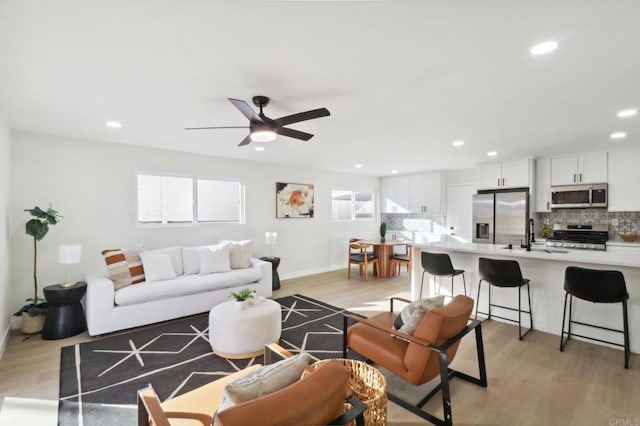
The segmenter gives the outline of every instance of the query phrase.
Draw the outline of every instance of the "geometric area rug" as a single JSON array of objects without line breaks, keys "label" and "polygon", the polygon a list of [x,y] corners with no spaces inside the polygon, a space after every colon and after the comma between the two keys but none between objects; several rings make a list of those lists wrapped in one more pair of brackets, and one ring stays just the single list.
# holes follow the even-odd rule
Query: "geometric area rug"
[{"label": "geometric area rug", "polygon": [[[131,331],[88,342],[62,348],[61,359],[58,424],[62,426],[73,425],[135,425],[137,421],[136,402],[136,391],[151,383],[162,401],[192,390],[202,385],[245,368],[256,363],[263,364],[263,356],[247,359],[233,360],[220,357],[212,353],[209,340],[208,312],[202,314],[135,329]],[[305,296],[297,294],[274,300],[282,305],[282,332],[280,344],[294,354],[303,351],[308,353],[316,360],[342,357],[342,334],[344,309],[335,307]]]}]

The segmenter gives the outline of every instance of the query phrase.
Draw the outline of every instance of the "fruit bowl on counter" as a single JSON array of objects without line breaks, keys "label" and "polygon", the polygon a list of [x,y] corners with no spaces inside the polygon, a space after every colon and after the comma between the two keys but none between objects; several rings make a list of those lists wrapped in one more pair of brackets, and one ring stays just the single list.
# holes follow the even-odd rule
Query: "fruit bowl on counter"
[{"label": "fruit bowl on counter", "polygon": [[624,242],[635,242],[637,239],[637,234],[633,233],[627,233],[623,234],[619,234],[621,238]]}]

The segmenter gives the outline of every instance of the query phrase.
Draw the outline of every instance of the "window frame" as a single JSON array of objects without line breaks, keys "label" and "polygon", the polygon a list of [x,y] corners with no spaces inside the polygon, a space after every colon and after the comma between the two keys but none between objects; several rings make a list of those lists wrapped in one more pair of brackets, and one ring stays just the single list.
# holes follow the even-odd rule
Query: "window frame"
[{"label": "window frame", "polygon": [[[139,170],[134,173],[134,196],[135,200],[134,205],[134,223],[136,227],[149,228],[191,227],[213,225],[224,225],[229,226],[246,224],[246,201],[245,197],[246,191],[246,184],[240,179],[232,177],[224,177],[208,175],[151,171],[147,170]],[[186,178],[191,179],[192,189],[192,199],[191,206],[193,218],[191,222],[172,222],[168,223],[148,222],[143,222],[139,221],[139,189],[138,187],[140,175],[159,177],[169,177]],[[199,221],[197,216],[198,210],[198,198],[197,194],[198,188],[197,184],[199,180],[208,180],[230,182],[237,182],[240,186],[240,191],[239,198],[240,204],[239,221]]]},{"label": "window frame", "polygon": [[[330,188],[331,212],[331,221],[334,222],[339,223],[358,221],[371,221],[375,220],[377,211],[376,206],[376,191],[372,189],[358,189],[338,187]],[[333,192],[335,191],[350,192],[351,196],[351,219],[335,219],[333,213],[333,205],[334,199]],[[371,202],[373,207],[372,212],[370,217],[357,217],[356,212],[356,193],[366,193],[371,194]]]}]

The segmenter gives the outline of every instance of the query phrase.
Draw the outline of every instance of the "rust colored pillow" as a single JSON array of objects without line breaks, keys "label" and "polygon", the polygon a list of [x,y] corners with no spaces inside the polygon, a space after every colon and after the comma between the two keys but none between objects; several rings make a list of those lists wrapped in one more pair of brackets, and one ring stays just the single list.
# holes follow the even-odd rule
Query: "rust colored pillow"
[{"label": "rust colored pillow", "polygon": [[110,279],[113,281],[116,290],[129,285],[139,283],[145,281],[145,277],[139,249],[106,249],[101,252],[105,259]]}]

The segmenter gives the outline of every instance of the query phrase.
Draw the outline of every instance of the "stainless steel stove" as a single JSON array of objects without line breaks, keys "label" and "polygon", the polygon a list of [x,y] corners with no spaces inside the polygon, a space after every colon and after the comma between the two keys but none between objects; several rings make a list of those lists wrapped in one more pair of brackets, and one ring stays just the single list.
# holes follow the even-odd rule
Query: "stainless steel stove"
[{"label": "stainless steel stove", "polygon": [[553,235],[547,238],[546,243],[547,247],[560,247],[594,250],[606,250],[606,243],[608,240],[608,225],[592,225],[570,224],[560,226],[554,225]]}]

